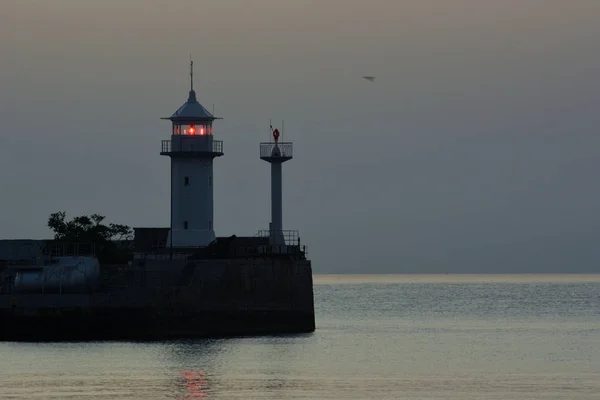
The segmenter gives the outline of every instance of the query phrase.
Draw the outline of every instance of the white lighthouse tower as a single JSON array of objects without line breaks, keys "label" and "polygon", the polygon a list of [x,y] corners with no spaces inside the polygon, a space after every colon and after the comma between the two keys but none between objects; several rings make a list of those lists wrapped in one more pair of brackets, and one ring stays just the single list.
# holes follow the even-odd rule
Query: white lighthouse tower
[{"label": "white lighthouse tower", "polygon": [[223,142],[214,140],[212,124],[215,119],[219,119],[206,110],[197,100],[193,85],[193,61],[190,61],[190,89],[187,101],[170,117],[164,118],[172,122],[171,140],[163,140],[161,144],[161,155],[169,156],[171,160],[171,223],[167,245],[171,247],[204,247],[216,239],[213,227],[213,159],[223,155]]},{"label": "white lighthouse tower", "polygon": [[278,129],[273,129],[271,125],[271,129],[273,141],[260,143],[260,158],[265,161],[271,163],[271,222],[269,230],[270,244],[279,246],[286,244],[282,220],[282,164],[286,161],[293,159],[293,142],[279,142],[280,133]]}]

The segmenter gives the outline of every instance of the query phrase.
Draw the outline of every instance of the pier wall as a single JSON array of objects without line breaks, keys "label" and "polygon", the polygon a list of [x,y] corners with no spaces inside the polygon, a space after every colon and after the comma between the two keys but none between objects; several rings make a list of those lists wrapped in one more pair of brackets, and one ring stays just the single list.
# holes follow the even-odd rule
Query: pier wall
[{"label": "pier wall", "polygon": [[145,286],[157,290],[166,295],[170,293],[172,301],[190,305],[200,310],[247,309],[261,310],[266,309],[297,310],[313,311],[312,273],[310,261],[272,260],[235,260],[163,261],[149,260],[145,262],[146,279]]},{"label": "pier wall", "polygon": [[4,329],[0,329],[0,335],[9,339],[72,340],[133,339],[137,340],[216,336],[313,332],[315,326],[311,261],[271,259],[238,259],[214,260],[135,260],[131,266],[103,266],[103,268],[118,268],[122,271],[114,276],[108,288],[91,294],[50,294],[6,295],[0,296],[0,318]]}]

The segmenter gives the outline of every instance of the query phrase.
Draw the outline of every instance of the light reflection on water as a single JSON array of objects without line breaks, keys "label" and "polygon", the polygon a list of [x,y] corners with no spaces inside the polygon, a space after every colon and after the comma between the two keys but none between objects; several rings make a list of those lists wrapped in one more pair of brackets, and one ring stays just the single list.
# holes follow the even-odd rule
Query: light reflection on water
[{"label": "light reflection on water", "polygon": [[279,399],[287,398],[350,399],[480,399],[596,399],[600,389],[600,283],[592,281],[585,283],[542,277],[537,280],[528,275],[527,282],[490,282],[480,279],[460,283],[444,281],[445,277],[431,277],[432,281],[418,281],[358,284],[337,283],[332,278],[315,286],[318,331],[307,335],[150,343],[60,343],[54,344],[0,343],[0,399],[46,398],[51,399]]},{"label": "light reflection on water", "polygon": [[184,384],[186,388],[186,392],[185,396],[181,397],[182,400],[186,399],[190,399],[205,398],[207,394],[208,382],[203,371],[192,371],[189,370],[181,372],[184,379]]}]

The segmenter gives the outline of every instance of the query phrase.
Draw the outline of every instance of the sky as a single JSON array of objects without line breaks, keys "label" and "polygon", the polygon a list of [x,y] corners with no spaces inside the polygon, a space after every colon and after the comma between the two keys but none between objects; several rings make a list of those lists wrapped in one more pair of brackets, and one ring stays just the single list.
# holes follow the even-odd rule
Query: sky
[{"label": "sky", "polygon": [[[600,2],[596,0],[450,0],[258,0],[172,1],[146,0],[4,0],[0,2],[0,181],[2,185],[0,238],[50,238],[46,222],[50,213],[64,209],[70,216],[98,212],[112,222],[136,226],[169,226],[169,158],[160,156],[160,140],[169,139],[170,125],[159,118],[169,116],[187,99],[189,56],[194,58],[196,90],[200,103],[223,118],[214,124],[215,139],[223,140],[225,156],[215,160],[215,229],[217,236],[252,235],[268,226],[270,216],[269,165],[259,159],[258,142],[267,140],[269,117],[277,127],[285,119],[284,141],[294,141],[294,159],[284,164],[284,229],[299,229],[316,273],[473,272],[600,272],[600,188],[596,179],[600,164],[600,51]],[[364,74],[377,77],[373,83],[361,78]]]}]

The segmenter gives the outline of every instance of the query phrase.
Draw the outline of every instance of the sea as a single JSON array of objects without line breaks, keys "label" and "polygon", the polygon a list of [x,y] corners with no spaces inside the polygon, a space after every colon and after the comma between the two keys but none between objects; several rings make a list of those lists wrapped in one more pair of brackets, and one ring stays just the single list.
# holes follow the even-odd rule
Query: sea
[{"label": "sea", "polygon": [[61,343],[0,343],[0,399],[338,399],[600,399],[600,275],[314,275],[317,330],[311,334],[147,343],[125,342]]}]

